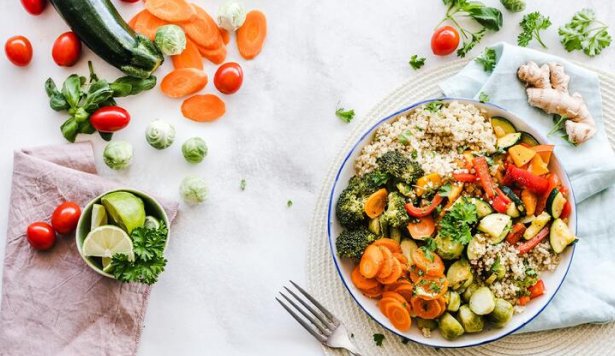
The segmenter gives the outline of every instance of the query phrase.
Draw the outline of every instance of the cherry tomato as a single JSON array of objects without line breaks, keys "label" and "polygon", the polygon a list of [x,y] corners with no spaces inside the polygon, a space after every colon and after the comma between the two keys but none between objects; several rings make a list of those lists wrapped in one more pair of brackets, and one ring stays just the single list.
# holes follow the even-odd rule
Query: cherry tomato
[{"label": "cherry tomato", "polygon": [[56,64],[60,66],[64,66],[68,67],[72,66],[79,60],[81,53],[81,42],[74,32],[69,31],[60,35],[55,41],[53,45],[52,52],[52,56]]},{"label": "cherry tomato", "polygon": [[109,133],[117,131],[127,126],[130,121],[130,114],[124,109],[118,106],[107,106],[99,109],[90,116],[90,122],[97,131],[105,133]]},{"label": "cherry tomato", "polygon": [[39,250],[47,250],[51,248],[54,244],[56,240],[55,232],[51,225],[47,223],[43,222],[36,222],[29,225],[27,229],[27,239],[30,244],[34,249]]},{"label": "cherry tomato", "polygon": [[228,94],[232,94],[238,91],[242,85],[243,79],[243,73],[242,69],[240,65],[234,62],[230,62],[224,64],[218,68],[215,74],[214,78],[214,82],[215,86],[221,93]]},{"label": "cherry tomato", "polygon": [[27,12],[33,15],[38,15],[42,13],[46,7],[47,5],[47,0],[21,0],[21,2],[23,6]]},{"label": "cherry tomato", "polygon": [[65,235],[70,233],[75,230],[76,227],[81,214],[81,209],[79,205],[73,202],[68,201],[61,204],[55,209],[52,215],[51,222],[53,228],[60,234]]},{"label": "cherry tomato", "polygon": [[458,46],[460,41],[460,37],[458,31],[454,27],[450,26],[445,26],[438,29],[434,32],[432,36],[431,43],[432,52],[436,55],[442,56],[450,54],[456,50]]},{"label": "cherry tomato", "polygon": [[5,45],[5,52],[7,57],[11,62],[17,66],[26,66],[30,63],[33,56],[33,50],[30,41],[26,37],[22,36],[15,36],[8,39]]}]

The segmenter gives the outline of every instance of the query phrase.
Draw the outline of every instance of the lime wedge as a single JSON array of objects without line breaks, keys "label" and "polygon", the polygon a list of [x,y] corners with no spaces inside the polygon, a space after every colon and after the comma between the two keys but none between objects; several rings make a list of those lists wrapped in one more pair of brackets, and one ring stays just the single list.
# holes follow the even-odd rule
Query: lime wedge
[{"label": "lime wedge", "polygon": [[98,204],[94,204],[92,208],[91,223],[91,225],[90,229],[92,230],[100,226],[109,224],[108,223],[107,214],[105,209],[102,205]]},{"label": "lime wedge", "polygon": [[109,273],[113,270],[113,266],[111,264],[112,258],[110,257],[102,257],[102,262],[103,272]]},{"label": "lime wedge", "polygon": [[101,202],[107,212],[113,220],[116,223],[129,234],[136,228],[144,225],[145,219],[145,210],[143,200],[133,194],[128,192],[119,191],[117,192],[109,193],[101,198]]},{"label": "lime wedge", "polygon": [[105,225],[92,230],[85,238],[82,249],[85,256],[98,257],[105,257],[110,258],[115,254],[123,254],[128,255],[131,259],[134,257],[132,241],[126,232],[118,227],[109,225]]}]

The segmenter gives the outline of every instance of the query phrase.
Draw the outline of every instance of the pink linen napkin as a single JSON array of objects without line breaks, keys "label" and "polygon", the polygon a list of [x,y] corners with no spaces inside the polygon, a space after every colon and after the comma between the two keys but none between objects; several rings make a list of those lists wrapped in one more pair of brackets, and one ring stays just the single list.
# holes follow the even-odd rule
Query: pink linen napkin
[{"label": "pink linen napkin", "polygon": [[[50,251],[42,252],[32,250],[25,237],[26,226],[35,221],[47,221],[56,206],[63,201],[74,201],[83,206],[96,196],[108,190],[120,187],[118,183],[104,179],[96,175],[92,145],[84,143],[27,149],[15,152],[3,278],[2,297],[0,308],[0,355],[132,355],[136,354],[151,286],[139,284],[126,284],[100,275],[89,268],[78,254],[74,236],[59,236],[55,246]],[[176,217],[177,203],[160,200],[171,221]]]}]

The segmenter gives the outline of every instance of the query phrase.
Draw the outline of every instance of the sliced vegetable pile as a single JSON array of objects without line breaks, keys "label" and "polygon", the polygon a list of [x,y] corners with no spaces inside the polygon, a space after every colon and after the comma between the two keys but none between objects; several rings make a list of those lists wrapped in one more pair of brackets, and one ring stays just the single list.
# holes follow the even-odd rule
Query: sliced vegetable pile
[{"label": "sliced vegetable pile", "polygon": [[[497,141],[497,151],[492,154],[465,150],[453,173],[447,176],[422,171],[416,162],[398,151],[390,151],[377,158],[378,166],[375,171],[351,179],[337,201],[336,217],[345,230],[336,238],[337,254],[356,263],[350,277],[354,285],[367,297],[377,299],[380,310],[399,331],[408,331],[412,326],[412,318],[416,318],[419,329],[439,329],[443,337],[453,340],[465,333],[481,332],[487,325],[502,327],[512,319],[514,309],[545,293],[545,287],[536,270],[528,270],[526,279],[519,281],[518,292],[512,299],[497,298],[492,289],[510,273],[497,258],[486,271],[481,267],[485,249],[492,245],[513,253],[514,259],[522,259],[544,241],[549,241],[549,254],[558,255],[577,240],[568,227],[568,220],[572,211],[567,189],[551,169],[553,145],[540,145],[530,134],[518,130],[504,117],[492,117],[491,122]],[[442,106],[429,103],[436,115]]]}]

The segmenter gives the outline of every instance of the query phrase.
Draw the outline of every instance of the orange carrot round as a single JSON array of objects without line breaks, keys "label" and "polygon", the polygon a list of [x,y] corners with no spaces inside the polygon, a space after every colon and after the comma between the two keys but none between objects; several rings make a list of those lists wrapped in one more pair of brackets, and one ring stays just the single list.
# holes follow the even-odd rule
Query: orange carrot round
[{"label": "orange carrot round", "polygon": [[182,53],[171,57],[173,65],[175,69],[189,68],[193,68],[203,70],[203,60],[197,46],[193,41],[186,37],[186,47]]},{"label": "orange carrot round", "polygon": [[434,319],[438,317],[442,312],[442,307],[440,303],[436,300],[426,300],[416,296],[412,297],[411,304],[413,313],[414,313],[419,317],[423,319]]},{"label": "orange carrot round", "polygon": [[261,52],[267,33],[267,23],[265,15],[261,11],[253,10],[247,14],[245,22],[237,31],[237,35],[236,40],[239,51],[243,58],[248,59],[253,59]]},{"label": "orange carrot round", "polygon": [[351,275],[351,279],[353,283],[358,289],[365,290],[369,290],[377,287],[381,285],[376,281],[376,280],[363,277],[361,274],[358,266],[356,266],[353,270],[352,274]]},{"label": "orange carrot round", "polygon": [[206,73],[201,70],[192,68],[183,68],[181,69],[176,69],[165,76],[161,82],[160,88],[164,94],[172,98],[178,98],[193,94],[201,90],[206,86],[208,79]]},{"label": "orange carrot round", "polygon": [[223,116],[225,112],[225,103],[218,96],[211,94],[206,94],[204,95],[196,95],[189,98],[184,101],[181,107],[181,109],[183,116],[191,120],[199,122],[211,122]]},{"label": "orange carrot round", "polygon": [[199,46],[199,51],[202,56],[210,61],[215,64],[219,64],[223,63],[226,58],[227,52],[226,46],[222,45],[211,49],[204,48]]},{"label": "orange carrot round", "polygon": [[224,45],[222,36],[216,23],[210,15],[203,9],[197,5],[193,5],[192,7],[197,15],[190,21],[181,24],[187,36],[191,39],[200,47],[207,49],[214,49]]},{"label": "orange carrot round", "polygon": [[432,252],[433,260],[432,260],[426,256],[422,248],[417,248],[412,253],[412,259],[418,268],[424,271],[426,275],[439,277],[444,275],[444,264],[442,260],[436,253]]},{"label": "orange carrot round", "polygon": [[393,253],[401,253],[401,248],[398,242],[392,239],[386,238],[383,238],[376,240],[373,244],[377,246],[382,246],[387,248]]},{"label": "orange carrot round", "polygon": [[393,271],[394,264],[393,259],[394,261],[394,258],[391,252],[387,248],[380,246],[379,246],[384,258],[384,260],[380,269],[377,276],[378,279],[383,279],[390,276]]},{"label": "orange carrot round", "polygon": [[391,322],[395,328],[401,331],[406,331],[410,329],[412,322],[409,311],[407,307],[400,303],[388,303],[385,309],[386,315]]},{"label": "orange carrot round", "polygon": [[415,223],[410,223],[407,225],[407,229],[411,236],[416,239],[423,239],[426,237],[431,237],[435,230],[435,223],[433,217],[429,215],[419,219],[419,221]]},{"label": "orange carrot round", "polygon": [[147,10],[143,10],[136,15],[130,20],[129,25],[135,32],[139,33],[153,41],[155,38],[156,33],[159,27],[163,26],[169,23],[153,15]]},{"label": "orange carrot round", "polygon": [[377,298],[381,296],[383,291],[383,289],[382,285],[379,285],[375,287],[367,290],[361,290],[362,294],[370,298]]},{"label": "orange carrot round", "polygon": [[382,188],[371,194],[365,201],[364,206],[364,210],[367,216],[372,219],[378,217],[384,212],[386,205],[388,193],[386,189]]},{"label": "orange carrot round", "polygon": [[230,35],[227,30],[223,29],[224,28],[219,28],[219,31],[223,41],[224,45],[227,45],[230,41]]},{"label": "orange carrot round", "polygon": [[360,271],[362,275],[366,278],[372,278],[376,277],[379,272],[384,261],[384,257],[382,252],[378,246],[372,244],[367,247],[360,261]]},{"label": "orange carrot round", "polygon": [[147,0],[145,3],[145,8],[153,15],[163,20],[175,23],[189,21],[196,15],[196,13],[192,6],[186,0]]},{"label": "orange carrot round", "polygon": [[403,270],[401,264],[397,259],[393,258],[392,257],[393,264],[393,268],[391,272],[387,277],[383,278],[376,278],[378,282],[379,282],[385,285],[394,283],[402,276],[403,272]]}]

